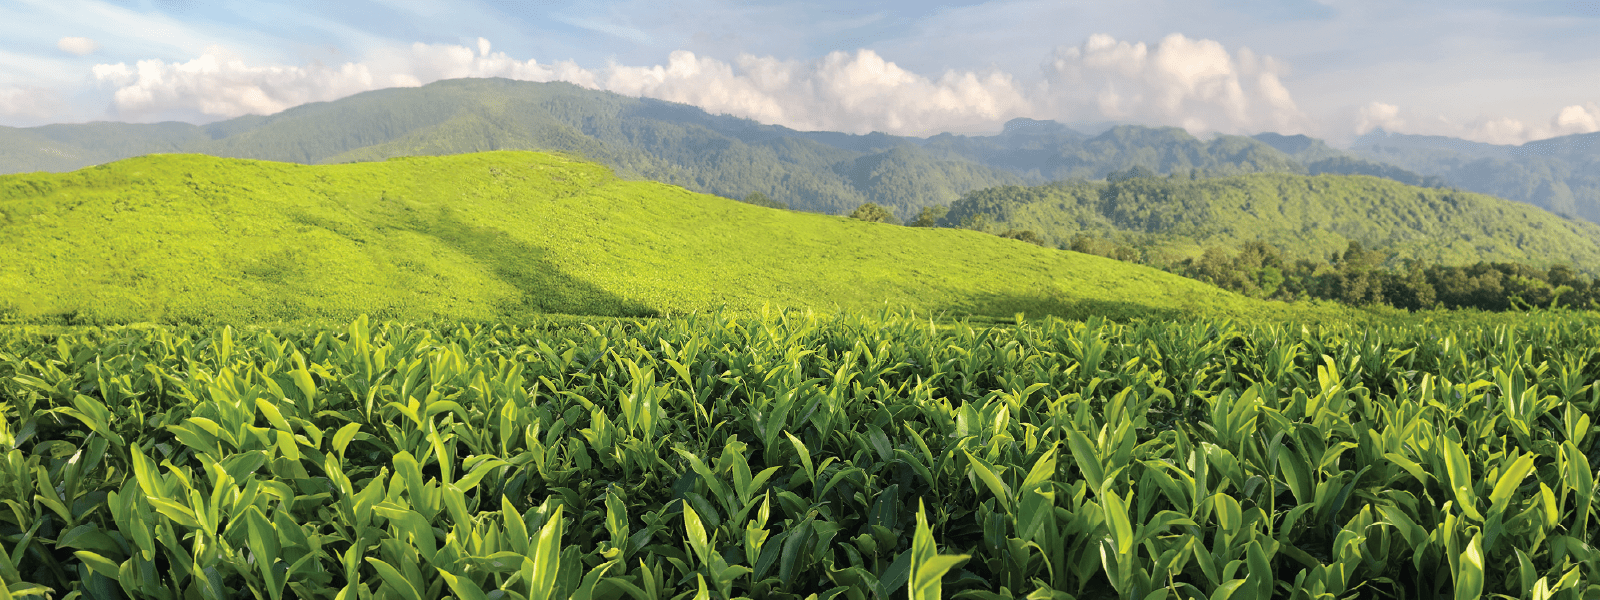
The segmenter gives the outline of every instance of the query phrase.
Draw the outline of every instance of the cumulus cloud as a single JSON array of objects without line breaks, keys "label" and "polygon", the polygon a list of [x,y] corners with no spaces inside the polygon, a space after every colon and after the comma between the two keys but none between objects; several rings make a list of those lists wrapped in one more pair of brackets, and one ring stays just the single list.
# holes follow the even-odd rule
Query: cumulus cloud
[{"label": "cumulus cloud", "polygon": [[46,119],[55,114],[59,104],[59,99],[55,93],[45,88],[13,86],[0,86],[0,115],[8,120],[25,121],[36,121]]},{"label": "cumulus cloud", "polygon": [[[1276,59],[1214,41],[1172,34],[1153,45],[1095,35],[1081,45],[1060,47],[1027,82],[1008,72],[947,71],[935,77],[909,71],[871,50],[832,53],[816,60],[788,60],[744,54],[729,62],[684,51],[672,52],[665,64],[649,66],[608,65],[591,71],[570,62],[550,63],[514,59],[481,37],[475,45],[421,44],[381,49],[359,60],[336,65],[252,65],[215,45],[188,62],[145,61],[95,65],[93,76],[112,87],[116,116],[130,120],[227,118],[247,114],[270,114],[308,102],[325,101],[379,88],[417,86],[446,78],[497,77],[534,81],[567,81],[584,87],[695,105],[713,113],[729,114],[800,129],[927,135],[944,131],[993,131],[1008,118],[1027,117],[1076,122],[1104,120],[1184,127],[1193,132],[1253,133],[1262,131],[1318,133],[1281,80],[1288,68]],[[1489,143],[1512,144],[1561,135],[1600,131],[1600,104],[1575,104],[1561,108],[1545,123],[1496,116],[1462,121],[1396,104],[1373,102],[1355,109],[1346,126],[1320,129],[1361,134],[1374,130],[1460,137]],[[52,109],[40,90],[0,90],[0,115],[34,118]]]},{"label": "cumulus cloud", "polygon": [[1355,131],[1357,135],[1367,133],[1375,129],[1383,129],[1387,131],[1398,131],[1404,127],[1405,121],[1399,117],[1400,110],[1398,106],[1381,102],[1374,101],[1360,109]]},{"label": "cumulus cloud", "polygon": [[90,54],[99,48],[98,44],[95,40],[84,37],[64,37],[58,40],[57,45],[58,49],[68,53],[80,56]]},{"label": "cumulus cloud", "polygon": [[1552,128],[1560,134],[1585,133],[1592,133],[1600,131],[1600,104],[1590,103],[1586,106],[1576,105],[1564,107],[1552,120]]},{"label": "cumulus cloud", "polygon": [[817,61],[784,61],[769,57],[741,56],[734,65],[684,51],[674,52],[665,66],[643,67],[610,66],[604,79],[605,89],[628,95],[650,97],[696,105],[712,113],[726,113],[805,130],[834,130],[856,132],[932,133],[988,125],[1031,110],[1031,104],[1010,74],[948,71],[936,80],[907,71],[867,49],[853,53],[835,52]]},{"label": "cumulus cloud", "polygon": [[1094,115],[1113,120],[1175,125],[1194,131],[1252,132],[1267,130],[1295,133],[1306,128],[1307,120],[1280,79],[1288,69],[1278,61],[1243,48],[1232,53],[1219,42],[1171,34],[1153,46],[1119,40],[1107,35],[1093,35],[1081,46],[1060,48],[1045,66],[1045,105],[1053,116]]},{"label": "cumulus cloud", "polygon": [[119,116],[133,121],[193,115],[214,118],[273,113],[302,103],[330,100],[377,88],[421,85],[444,78],[499,77],[536,81],[567,81],[589,88],[692,104],[703,109],[806,130],[869,131],[924,135],[945,131],[994,130],[1007,119],[1021,116],[1076,121],[1112,120],[1181,126],[1194,131],[1245,133],[1267,130],[1294,132],[1304,128],[1305,119],[1280,79],[1287,69],[1276,60],[1242,49],[1231,52],[1219,42],[1172,35],[1152,47],[1097,35],[1081,46],[1061,48],[1030,84],[1007,72],[950,71],[934,76],[912,72],[870,50],[834,53],[807,62],[744,54],[729,62],[684,51],[673,52],[665,64],[649,66],[608,65],[592,71],[568,62],[550,64],[512,59],[480,37],[475,47],[444,44],[420,44],[378,51],[359,61],[338,65],[252,66],[218,46],[187,62],[142,61],[94,66],[94,77],[115,88],[113,104]]},{"label": "cumulus cloud", "polygon": [[1559,109],[1546,125],[1510,117],[1484,117],[1467,121],[1460,121],[1418,110],[1403,109],[1395,105],[1378,102],[1373,102],[1359,110],[1354,133],[1361,134],[1380,128],[1393,133],[1446,136],[1493,144],[1515,145],[1537,140],[1567,135],[1600,132],[1600,104],[1572,105]]},{"label": "cumulus cloud", "polygon": [[218,45],[209,48],[195,59],[178,64],[155,60],[138,61],[133,67],[123,63],[95,65],[92,71],[96,79],[114,86],[113,104],[120,117],[137,120],[188,114],[223,118],[249,114],[271,114],[303,103],[332,100],[364,91],[393,87],[413,87],[441,79],[472,77],[502,77],[534,81],[564,80],[595,88],[594,75],[570,62],[550,64],[515,60],[503,53],[492,53],[486,40],[479,43],[478,52],[460,45],[420,44],[383,50],[363,61],[334,65],[312,64],[301,66],[251,66]]}]

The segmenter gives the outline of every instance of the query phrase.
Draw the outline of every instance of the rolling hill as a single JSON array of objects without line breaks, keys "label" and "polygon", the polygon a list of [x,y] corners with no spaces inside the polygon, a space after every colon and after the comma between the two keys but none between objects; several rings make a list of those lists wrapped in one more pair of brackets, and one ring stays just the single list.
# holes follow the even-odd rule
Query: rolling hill
[{"label": "rolling hill", "polygon": [[1161,271],[968,231],[901,227],[754,206],[658,183],[621,180],[605,167],[552,154],[506,151],[319,166],[189,155],[152,155],[61,174],[0,176],[0,253],[12,259],[0,263],[0,309],[27,318],[56,318],[71,322],[286,320],[311,317],[348,318],[361,312],[390,318],[490,319],[532,314],[647,315],[724,309],[749,312],[765,305],[833,311],[898,307],[930,312],[1008,317],[1016,312],[1069,315],[1279,314],[1322,309],[1258,302]]},{"label": "rolling hill", "polygon": [[1600,225],[1561,217],[1526,204],[1458,190],[1422,188],[1368,176],[1325,175],[1309,176],[1279,173],[1192,180],[1184,177],[1138,178],[1108,182],[1066,182],[1034,187],[1004,187],[974,192],[953,204],[943,223],[948,227],[987,222],[989,230],[1031,230],[1048,244],[1066,246],[1077,234],[1103,238],[1171,255],[1167,261],[1196,256],[1207,247],[1237,248],[1245,242],[1258,240],[1273,244],[1291,257],[1324,258],[1356,241],[1390,256],[1393,262],[1416,258],[1434,264],[1467,264],[1483,261],[1508,261],[1540,266],[1565,263],[1592,275],[1600,268]]}]

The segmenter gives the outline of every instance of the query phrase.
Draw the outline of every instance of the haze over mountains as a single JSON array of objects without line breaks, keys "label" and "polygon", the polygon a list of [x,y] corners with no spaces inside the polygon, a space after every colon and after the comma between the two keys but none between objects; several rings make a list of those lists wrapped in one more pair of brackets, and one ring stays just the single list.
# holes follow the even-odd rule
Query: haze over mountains
[{"label": "haze over mountains", "polygon": [[1447,137],[1393,134],[1378,130],[1358,139],[1352,149],[1355,154],[1443,179],[1456,187],[1533,204],[1559,214],[1600,222],[1600,133],[1577,134],[1530,142],[1518,146],[1485,144]]},{"label": "haze over mountains", "polygon": [[1349,151],[1338,150],[1314,138],[1265,133],[1251,137],[1221,135],[1204,141],[1180,129],[1122,125],[1091,136],[1051,121],[1013,119],[1000,134],[987,136],[939,135],[926,138],[799,131],[734,117],[713,115],[692,106],[590,90],[563,83],[539,83],[494,79],[466,79],[362,93],[338,101],[305,105],[270,116],[248,116],[206,125],[100,123],[0,129],[0,173],[62,171],[148,153],[181,152],[315,164],[507,149],[555,150],[595,160],[627,177],[656,180],[735,199],[758,193],[797,210],[842,214],[867,201],[886,206],[906,220],[926,206],[948,204],[974,189],[1075,179],[1097,179],[1138,165],[1159,174],[1234,175],[1253,173],[1364,174],[1427,187],[1451,186],[1533,204],[1560,214],[1600,222],[1600,148],[1592,143],[1600,134],[1570,136],[1513,147],[1418,136],[1368,135]]}]

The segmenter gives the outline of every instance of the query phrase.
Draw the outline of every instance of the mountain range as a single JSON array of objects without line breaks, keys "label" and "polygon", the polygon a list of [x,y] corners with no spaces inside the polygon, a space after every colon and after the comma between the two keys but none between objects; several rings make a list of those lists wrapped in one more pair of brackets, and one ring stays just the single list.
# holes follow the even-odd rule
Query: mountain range
[{"label": "mountain range", "polygon": [[1312,137],[1270,134],[1199,139],[1180,129],[1122,125],[1091,136],[1051,121],[1014,119],[997,135],[980,136],[943,134],[925,138],[830,132],[805,132],[724,115],[712,115],[692,106],[590,90],[563,83],[536,83],[497,79],[466,79],[368,92],[331,102],[308,104],[268,116],[247,116],[206,125],[95,123],[0,129],[0,173],[63,171],[149,153],[202,153],[216,156],[320,164],[506,149],[556,151],[596,161],[626,177],[655,180],[736,199],[757,193],[795,209],[840,214],[871,201],[909,219],[923,207],[950,203],[969,191],[1001,185],[1036,184],[1068,179],[1096,179],[1137,165],[1161,173],[1194,173],[1221,176],[1263,172],[1365,174],[1428,187],[1453,186],[1535,204],[1566,214],[1600,219],[1600,212],[1589,211],[1588,185],[1580,172],[1595,159],[1587,145],[1552,140],[1540,148],[1564,148],[1563,168],[1535,169],[1515,160],[1519,155],[1503,148],[1472,146],[1459,157],[1410,139],[1377,144],[1370,135],[1354,152],[1339,151]]}]

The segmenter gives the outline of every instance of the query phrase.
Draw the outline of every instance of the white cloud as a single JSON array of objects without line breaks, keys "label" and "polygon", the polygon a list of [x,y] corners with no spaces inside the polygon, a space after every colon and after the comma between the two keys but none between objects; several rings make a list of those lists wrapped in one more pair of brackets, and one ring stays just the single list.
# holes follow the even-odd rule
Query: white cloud
[{"label": "white cloud", "polygon": [[1446,136],[1493,144],[1515,145],[1537,140],[1574,134],[1600,132],[1600,104],[1572,105],[1559,109],[1546,126],[1512,117],[1482,117],[1464,122],[1449,118],[1441,114],[1403,108],[1391,104],[1372,102],[1360,110],[1354,130],[1359,135],[1378,128],[1394,133]]},{"label": "white cloud", "polygon": [[948,130],[987,126],[1031,109],[1031,105],[1010,75],[999,73],[948,72],[935,80],[905,70],[867,49],[853,53],[835,52],[815,62],[785,61],[769,57],[740,56],[736,66],[684,51],[674,52],[665,66],[643,67],[611,66],[606,73],[604,88],[627,95],[643,96],[696,105],[712,113],[726,113],[805,130],[832,130],[862,133],[877,131],[930,134]]},{"label": "white cloud", "polygon": [[1590,103],[1586,106],[1576,105],[1564,107],[1552,120],[1552,128],[1560,134],[1589,133],[1600,131],[1600,104]]},{"label": "white cloud", "polygon": [[80,56],[86,55],[92,53],[99,48],[99,44],[92,39],[84,37],[63,37],[58,40],[57,47],[61,50],[68,53]]},{"label": "white cloud", "polygon": [[1192,130],[1240,133],[1301,130],[1305,119],[1279,78],[1285,69],[1276,60],[1242,49],[1232,53],[1218,42],[1171,35],[1153,47],[1096,35],[1081,47],[1063,48],[1045,67],[1043,83],[1031,85],[1006,72],[947,71],[935,78],[912,72],[870,50],[834,52],[814,61],[795,61],[745,54],[730,63],[684,51],[673,52],[664,66],[611,65],[593,72],[569,62],[553,64],[514,60],[480,37],[475,47],[439,44],[384,49],[343,65],[253,66],[215,45],[189,62],[145,61],[96,65],[94,77],[115,87],[113,103],[121,118],[145,120],[189,114],[212,118],[276,112],[302,103],[335,99],[375,88],[420,85],[445,78],[498,77],[536,81],[567,81],[590,88],[695,105],[713,113],[725,113],[800,129],[928,135],[944,131],[990,131],[1009,118],[1024,116],[1072,121],[1117,120],[1182,126]]},{"label": "white cloud", "polygon": [[8,120],[33,121],[46,119],[55,114],[59,106],[59,99],[55,93],[45,88],[14,86],[0,86],[0,115]]},{"label": "white cloud", "polygon": [[112,102],[121,117],[140,121],[187,113],[224,118],[247,114],[268,114],[308,102],[331,100],[371,89],[422,85],[436,80],[469,77],[499,77],[535,81],[568,81],[581,86],[696,105],[714,113],[726,113],[804,129],[853,131],[934,132],[966,126],[987,126],[1028,110],[1030,105],[1010,75],[949,72],[936,80],[906,71],[869,51],[837,52],[813,62],[783,61],[768,57],[742,56],[735,65],[681,51],[672,54],[667,64],[648,67],[612,65],[597,74],[570,63],[545,64],[518,60],[490,51],[490,41],[480,38],[476,47],[414,44],[409,49],[380,51],[362,61],[339,65],[253,66],[215,46],[197,58],[180,64],[155,60],[94,66],[94,77],[116,87]]},{"label": "white cloud", "polygon": [[[442,79],[470,77],[503,77],[535,81],[565,80],[595,88],[594,75],[571,63],[541,64],[533,60],[518,61],[500,53],[477,53],[465,46],[417,44],[404,48],[393,48],[375,53],[366,60],[334,66],[315,64],[300,66],[252,66],[217,45],[207,49],[200,57],[180,64],[148,59],[130,67],[124,63],[95,65],[94,78],[116,87],[112,102],[119,116],[131,120],[147,120],[187,115],[222,119],[247,114],[271,114],[303,103],[332,100],[369,90],[392,87],[412,87]],[[487,50],[487,44],[479,44],[479,50]]]},{"label": "white cloud", "polygon": [[1122,41],[1104,34],[1092,36],[1081,46],[1061,48],[1045,66],[1047,90],[1045,100],[1049,116],[1070,120],[1098,117],[1113,120],[1181,126],[1192,131],[1219,131],[1233,133],[1251,133],[1267,130],[1291,133],[1305,130],[1308,122],[1279,78],[1287,71],[1279,61],[1243,48],[1231,53],[1220,42],[1171,34],[1155,45]]},{"label": "white cloud", "polygon": [[1364,134],[1375,129],[1382,129],[1393,132],[1402,129],[1406,122],[1398,116],[1400,111],[1398,106],[1381,102],[1374,101],[1360,109],[1357,123],[1355,129],[1356,134]]}]

